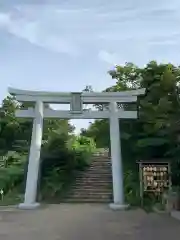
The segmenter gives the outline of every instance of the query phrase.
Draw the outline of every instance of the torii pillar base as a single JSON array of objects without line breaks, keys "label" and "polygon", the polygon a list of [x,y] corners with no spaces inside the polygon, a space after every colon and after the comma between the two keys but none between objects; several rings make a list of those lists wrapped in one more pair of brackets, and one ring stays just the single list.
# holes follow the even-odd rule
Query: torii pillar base
[{"label": "torii pillar base", "polygon": [[111,209],[115,211],[121,210],[124,211],[122,210],[127,210],[129,207],[128,203],[127,205],[125,204],[120,204],[112,203],[109,205],[110,209]]},{"label": "torii pillar base", "polygon": [[24,210],[32,210],[36,209],[40,207],[40,203],[30,203],[32,204],[28,203],[22,203],[18,205],[18,208]]}]

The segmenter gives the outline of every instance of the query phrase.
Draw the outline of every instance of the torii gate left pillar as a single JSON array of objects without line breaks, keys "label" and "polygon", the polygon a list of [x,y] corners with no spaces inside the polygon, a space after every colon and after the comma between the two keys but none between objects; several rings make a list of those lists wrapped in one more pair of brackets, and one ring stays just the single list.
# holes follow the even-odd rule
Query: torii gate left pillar
[{"label": "torii gate left pillar", "polygon": [[40,157],[42,140],[43,126],[43,109],[44,111],[43,102],[41,101],[37,101],[35,105],[35,116],[36,116],[33,121],[33,127],[32,131],[31,144],[29,157],[28,172],[27,171],[26,189],[24,199],[24,203],[19,204],[19,208],[24,209],[32,209],[37,208],[40,204],[36,202],[37,186],[39,171]]}]

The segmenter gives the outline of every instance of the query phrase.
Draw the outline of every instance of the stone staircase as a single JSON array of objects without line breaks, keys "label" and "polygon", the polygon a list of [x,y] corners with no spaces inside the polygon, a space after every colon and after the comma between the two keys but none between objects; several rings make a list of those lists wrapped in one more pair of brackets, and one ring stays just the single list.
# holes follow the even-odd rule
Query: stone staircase
[{"label": "stone staircase", "polygon": [[72,187],[65,200],[65,202],[74,202],[95,203],[106,203],[111,202],[112,196],[112,180],[111,165],[111,161],[107,154],[99,154],[101,155],[93,156],[92,158],[92,162],[90,166],[81,176],[77,177],[75,184]]}]

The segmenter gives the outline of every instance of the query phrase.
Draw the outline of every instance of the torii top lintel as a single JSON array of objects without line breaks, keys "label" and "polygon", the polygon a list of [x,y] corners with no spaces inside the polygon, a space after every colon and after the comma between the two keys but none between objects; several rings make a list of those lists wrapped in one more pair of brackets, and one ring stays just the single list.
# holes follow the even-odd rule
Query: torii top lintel
[{"label": "torii top lintel", "polygon": [[[39,91],[34,91],[24,90],[12,88],[8,88],[8,91],[11,95],[15,95],[17,100],[23,102],[35,102],[39,100],[43,102],[54,103],[70,103],[72,98],[73,92],[59,92]],[[140,95],[144,95],[145,91],[144,87],[141,89],[118,92],[80,92],[81,97],[83,102],[86,103],[100,103],[119,102],[134,102],[137,100],[137,96]]]}]

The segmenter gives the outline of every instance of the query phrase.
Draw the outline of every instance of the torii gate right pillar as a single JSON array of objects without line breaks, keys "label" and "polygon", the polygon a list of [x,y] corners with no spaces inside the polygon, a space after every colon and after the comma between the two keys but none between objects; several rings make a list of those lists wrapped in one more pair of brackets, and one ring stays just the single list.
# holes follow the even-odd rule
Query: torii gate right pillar
[{"label": "torii gate right pillar", "polygon": [[124,199],[124,195],[123,176],[123,166],[122,161],[121,144],[120,135],[119,122],[119,118],[117,114],[118,111],[116,102],[111,102],[110,105],[110,110],[111,114],[110,121],[110,132],[111,152],[112,169],[113,187],[113,203],[110,204],[110,208],[114,210],[121,210],[125,209],[129,206],[125,204]]}]

